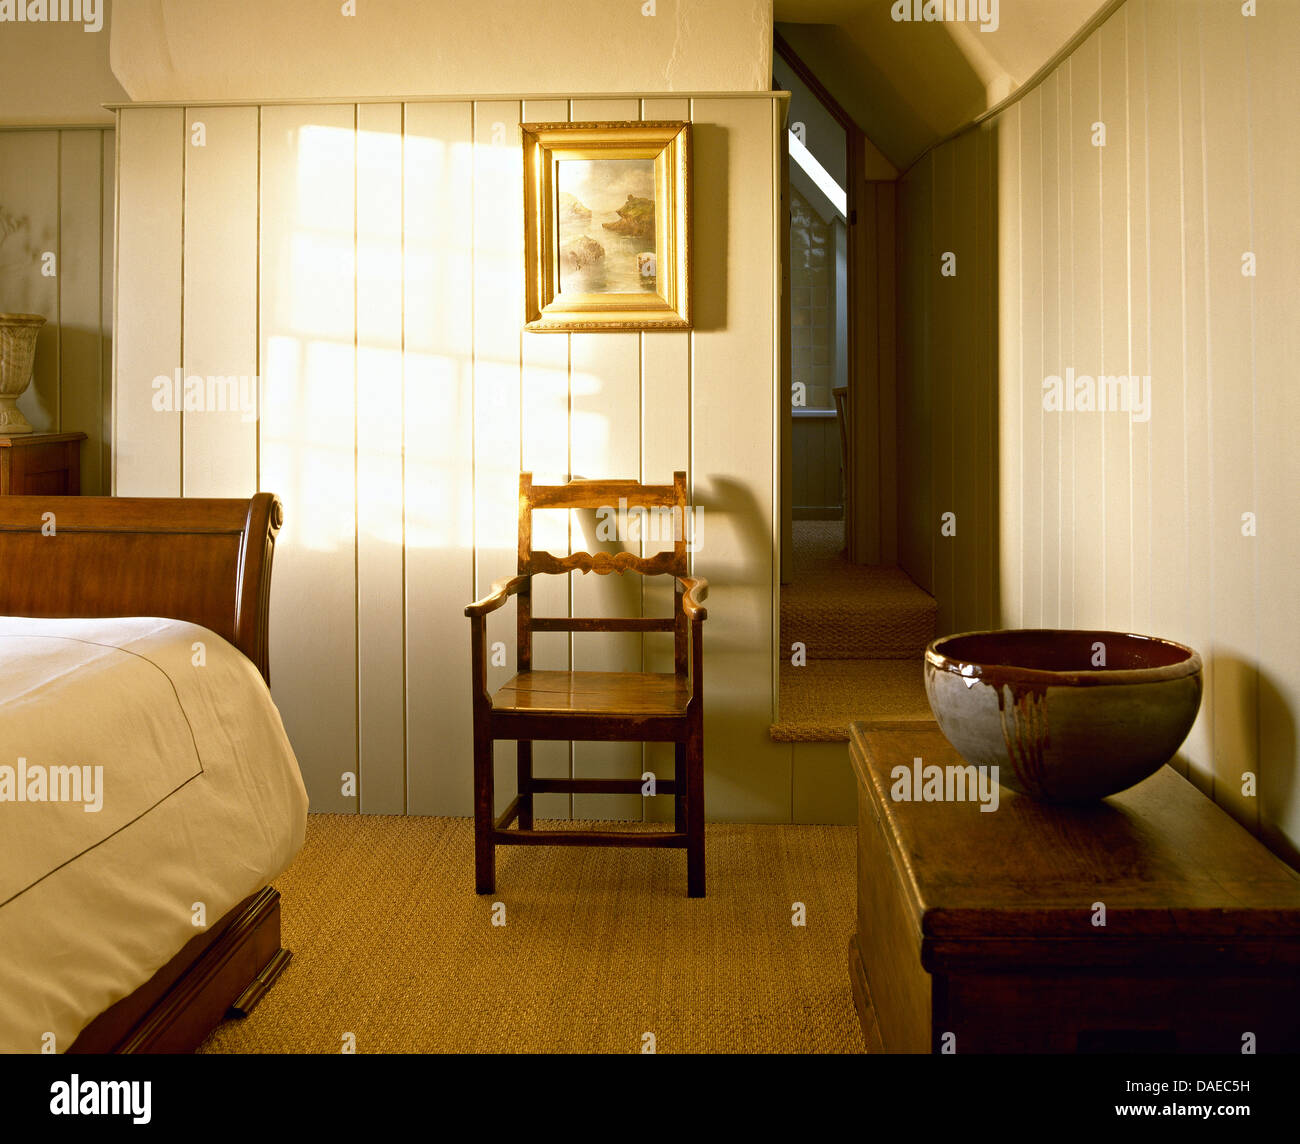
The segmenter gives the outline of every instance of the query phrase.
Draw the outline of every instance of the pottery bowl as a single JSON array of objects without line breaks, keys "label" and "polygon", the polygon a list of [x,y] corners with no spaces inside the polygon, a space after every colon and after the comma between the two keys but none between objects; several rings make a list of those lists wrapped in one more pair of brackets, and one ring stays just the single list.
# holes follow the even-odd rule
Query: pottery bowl
[{"label": "pottery bowl", "polygon": [[1173,641],[1120,632],[1040,629],[1016,629],[951,635],[933,641],[925,651],[925,683],[930,706],[943,734],[968,764],[998,767],[998,781],[1014,790],[1049,802],[1086,802],[1119,792],[1152,775],[1175,754],[1196,719],[1202,692],[1202,663],[1197,651]]}]

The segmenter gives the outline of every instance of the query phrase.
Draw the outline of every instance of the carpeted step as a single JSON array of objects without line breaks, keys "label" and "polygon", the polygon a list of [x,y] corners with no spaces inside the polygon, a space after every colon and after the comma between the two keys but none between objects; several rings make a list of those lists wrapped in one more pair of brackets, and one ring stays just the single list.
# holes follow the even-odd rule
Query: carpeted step
[{"label": "carpeted step", "polygon": [[813,661],[801,668],[783,664],[780,680],[780,721],[770,727],[771,739],[782,742],[847,741],[849,723],[864,719],[892,719],[902,721],[932,722],[933,718],[925,692],[920,655],[908,660],[890,659]]},{"label": "carpeted step", "polygon": [[844,559],[842,522],[795,521],[793,582],[781,586],[781,631],[783,656],[788,660],[794,643],[803,643],[808,663],[831,659],[895,659],[918,660],[936,633],[937,603],[900,569],[892,566],[861,566]]}]

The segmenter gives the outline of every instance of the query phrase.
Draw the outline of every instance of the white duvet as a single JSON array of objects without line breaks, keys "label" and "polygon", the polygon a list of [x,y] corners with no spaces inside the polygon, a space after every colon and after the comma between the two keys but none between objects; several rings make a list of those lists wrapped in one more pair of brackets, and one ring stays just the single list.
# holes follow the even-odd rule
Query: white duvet
[{"label": "white duvet", "polygon": [[91,620],[0,618],[0,1051],[65,1051],[93,1017],[146,982],[192,938],[285,870],[303,844],[307,797],[294,756],[265,683],[251,662],[218,635],[194,624],[153,618]]}]

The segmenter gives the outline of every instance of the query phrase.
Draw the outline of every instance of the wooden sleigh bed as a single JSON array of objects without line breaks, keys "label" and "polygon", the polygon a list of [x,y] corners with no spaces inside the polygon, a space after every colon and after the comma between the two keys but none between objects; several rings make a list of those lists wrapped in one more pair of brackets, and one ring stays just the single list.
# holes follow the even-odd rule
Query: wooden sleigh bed
[{"label": "wooden sleigh bed", "polygon": [[[248,500],[69,497],[0,497],[0,615],[42,618],[158,617],[197,623],[219,634],[246,655],[269,683],[267,632],[270,582],[275,538],[282,522],[282,506],[275,496],[262,492]],[[281,945],[279,893],[268,885],[239,904],[180,950],[151,980],[109,1008],[85,1027],[68,1051],[75,1053],[190,1052],[225,1016],[250,1012],[291,958]]]}]

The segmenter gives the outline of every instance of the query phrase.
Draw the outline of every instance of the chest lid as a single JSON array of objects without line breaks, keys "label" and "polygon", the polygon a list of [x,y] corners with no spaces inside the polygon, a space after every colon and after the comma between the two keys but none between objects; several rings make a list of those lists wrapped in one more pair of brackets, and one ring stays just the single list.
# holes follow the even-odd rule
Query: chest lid
[{"label": "chest lid", "polygon": [[862,877],[895,877],[909,910],[925,968],[1136,967],[1300,965],[1300,877],[1170,766],[1129,790],[1088,806],[1050,806],[1002,787],[971,785],[966,765],[932,722],[913,725],[854,723],[850,733],[851,756],[864,802],[863,829],[871,818],[883,834],[894,870],[863,873]]}]

